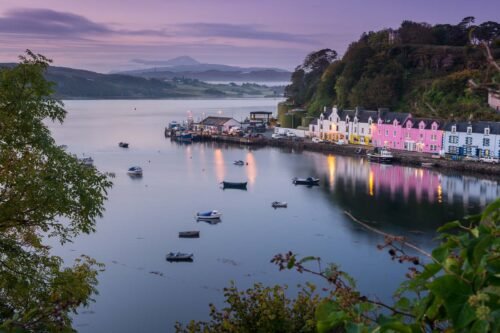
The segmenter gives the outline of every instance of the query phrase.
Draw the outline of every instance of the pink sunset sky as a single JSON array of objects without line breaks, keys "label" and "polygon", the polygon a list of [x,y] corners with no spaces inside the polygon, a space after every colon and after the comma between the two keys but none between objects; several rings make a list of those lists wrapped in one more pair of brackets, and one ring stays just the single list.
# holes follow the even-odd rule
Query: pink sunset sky
[{"label": "pink sunset sky", "polygon": [[262,66],[292,69],[301,62],[307,53],[326,47],[334,49],[342,55],[351,41],[358,39],[362,32],[392,27],[397,28],[404,19],[421,22],[457,24],[465,16],[476,16],[476,23],[487,21],[500,21],[500,6],[498,0],[471,1],[453,0],[384,0],[372,1],[350,0],[254,0],[250,1],[226,0],[6,0],[0,0],[0,62],[16,62],[18,55],[28,48],[54,59],[54,65],[86,69],[102,72],[150,67],[152,63],[163,61],[177,56],[188,55],[201,62],[245,66]]}]

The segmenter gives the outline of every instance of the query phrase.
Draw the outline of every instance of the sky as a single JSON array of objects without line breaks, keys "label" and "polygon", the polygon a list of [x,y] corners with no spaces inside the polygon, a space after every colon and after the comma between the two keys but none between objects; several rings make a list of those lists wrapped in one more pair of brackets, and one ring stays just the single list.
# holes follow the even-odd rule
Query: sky
[{"label": "sky", "polygon": [[496,0],[262,0],[0,0],[0,62],[14,62],[28,48],[37,53],[41,53],[54,60],[54,65],[85,69],[106,73],[112,71],[144,68],[168,59],[185,55],[190,56],[201,62],[243,66],[277,67],[291,70],[299,65],[308,53],[324,48],[332,48],[342,56],[350,42],[357,40],[363,32],[398,27],[404,19],[420,22],[457,24],[465,16],[474,16],[477,24],[488,20],[500,22],[500,2]]}]

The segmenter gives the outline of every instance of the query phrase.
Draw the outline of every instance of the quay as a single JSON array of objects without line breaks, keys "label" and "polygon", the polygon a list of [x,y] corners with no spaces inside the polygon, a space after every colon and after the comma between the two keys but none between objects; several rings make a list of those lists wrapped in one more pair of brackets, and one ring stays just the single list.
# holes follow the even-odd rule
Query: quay
[{"label": "quay", "polygon": [[[220,134],[204,134],[195,135],[194,142],[218,142],[237,145],[256,146],[264,146],[293,149],[298,151],[303,150],[362,158],[366,158],[366,152],[374,148],[366,145],[346,144],[341,145],[330,143],[316,143],[307,138],[282,138],[276,139],[269,137],[269,133],[255,137],[243,137]],[[488,175],[500,179],[500,164],[486,163],[482,162],[459,160],[454,160],[444,157],[438,158],[434,158],[435,154],[409,151],[391,150],[394,157],[393,164],[422,167],[422,163],[432,164],[431,168],[454,171],[462,173]],[[170,138],[175,140],[175,136]]]}]

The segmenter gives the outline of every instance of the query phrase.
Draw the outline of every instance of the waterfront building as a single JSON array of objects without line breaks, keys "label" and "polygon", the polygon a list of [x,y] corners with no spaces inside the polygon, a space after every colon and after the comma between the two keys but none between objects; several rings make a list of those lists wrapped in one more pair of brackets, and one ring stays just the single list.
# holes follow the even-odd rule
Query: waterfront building
[{"label": "waterfront building", "polygon": [[210,116],[207,117],[197,124],[194,125],[195,130],[198,131],[212,133],[218,133],[227,132],[233,127],[240,127],[242,124],[233,118],[229,117]]},{"label": "waterfront building", "polygon": [[448,154],[462,156],[485,157],[490,157],[500,158],[500,122],[489,122],[479,121],[477,122],[450,122],[444,125],[443,151]]},{"label": "waterfront building", "polygon": [[443,124],[438,120],[419,118],[413,118],[409,117],[402,126],[403,140],[403,149],[409,151],[413,151],[429,153],[440,153],[442,149],[443,132],[442,128]]},{"label": "waterfront building", "polygon": [[359,108],[352,110],[340,110],[336,107],[330,108],[325,107],[319,118],[312,121],[309,125],[309,136],[337,142],[342,140],[346,143],[361,144],[367,145],[371,144],[372,126],[377,118],[378,111],[363,110]]},{"label": "waterfront building", "polygon": [[491,108],[495,110],[500,112],[500,92],[490,91],[488,94],[488,103]]},{"label": "waterfront building", "polygon": [[250,114],[250,119],[249,119],[251,123],[262,123],[266,125],[268,125],[272,116],[272,112],[268,111],[251,111]]},{"label": "waterfront building", "polygon": [[403,125],[411,117],[411,113],[391,112],[385,111],[379,112],[378,118],[376,124],[372,130],[372,145],[376,147],[382,147],[403,150],[404,148],[404,142]]}]

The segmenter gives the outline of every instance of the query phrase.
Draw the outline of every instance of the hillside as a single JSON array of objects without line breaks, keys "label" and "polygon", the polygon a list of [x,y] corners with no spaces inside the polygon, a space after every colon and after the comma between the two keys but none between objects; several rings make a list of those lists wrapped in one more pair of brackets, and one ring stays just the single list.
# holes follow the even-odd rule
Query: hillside
[{"label": "hillside", "polygon": [[206,81],[230,81],[245,82],[260,81],[264,82],[279,81],[289,81],[291,72],[282,69],[274,68],[246,67],[231,66],[227,65],[202,63],[188,56],[183,56],[163,61],[152,61],[137,59],[132,61],[145,65],[155,65],[157,66],[142,69],[118,72],[114,74],[123,74],[137,76],[147,78],[155,78],[165,80],[181,77]]},{"label": "hillside", "polygon": [[[335,50],[328,50],[335,54],[325,61],[325,50],[310,54],[303,64],[297,67],[292,76],[292,84],[286,88],[287,102],[293,106],[306,107],[310,115],[318,115],[323,106],[337,105],[342,108],[352,108],[356,106],[372,109],[383,107],[396,111],[410,112],[418,116],[438,117],[445,119],[500,119],[499,115],[487,107],[487,88],[498,90],[500,76],[488,67],[484,49],[477,45],[483,41],[490,45],[494,58],[498,59],[500,55],[500,24],[493,22],[486,22],[477,26],[473,25],[473,18],[467,18],[456,25],[441,24],[432,26],[428,24],[405,21],[398,30],[387,29],[363,34],[359,40],[351,44],[341,60],[337,59]],[[479,89],[471,89],[470,80],[483,83]]]},{"label": "hillside", "polygon": [[[102,74],[90,71],[61,67],[49,67],[45,75],[48,80],[55,83],[55,97],[62,99],[131,99],[164,98],[195,98],[232,97],[274,97],[283,95],[283,87],[270,87],[253,84],[245,84],[241,85],[231,84],[210,84],[193,79],[181,78],[174,78],[167,81],[154,78],[150,79],[128,75],[118,74]],[[0,68],[13,66],[16,64],[0,64]]]}]

